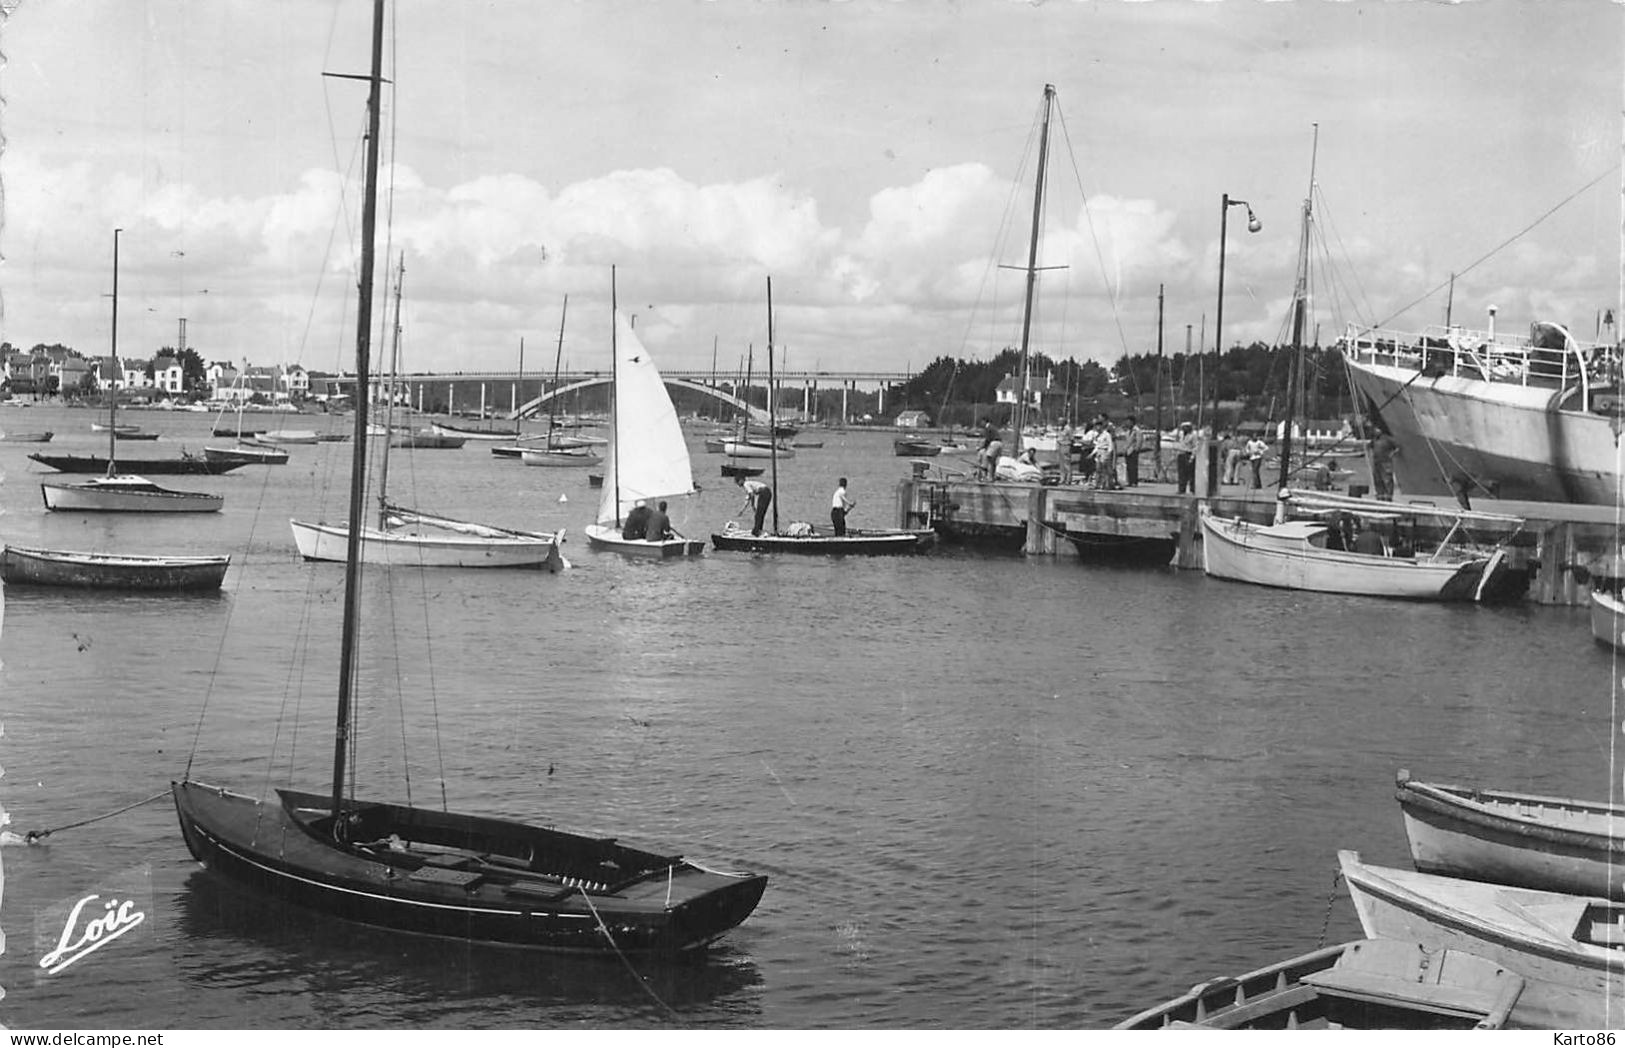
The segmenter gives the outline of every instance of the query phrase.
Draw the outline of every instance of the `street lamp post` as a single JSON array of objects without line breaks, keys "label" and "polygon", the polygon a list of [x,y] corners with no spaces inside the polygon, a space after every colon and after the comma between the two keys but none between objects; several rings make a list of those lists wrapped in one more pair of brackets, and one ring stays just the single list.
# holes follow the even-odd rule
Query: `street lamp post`
[{"label": "street lamp post", "polygon": [[1218,431],[1218,410],[1220,395],[1220,364],[1222,353],[1222,333],[1227,224],[1228,211],[1231,206],[1244,206],[1247,210],[1247,229],[1250,234],[1261,231],[1262,225],[1247,201],[1232,198],[1223,193],[1221,209],[1221,232],[1219,258],[1215,345],[1215,371],[1212,420],[1214,436]]}]

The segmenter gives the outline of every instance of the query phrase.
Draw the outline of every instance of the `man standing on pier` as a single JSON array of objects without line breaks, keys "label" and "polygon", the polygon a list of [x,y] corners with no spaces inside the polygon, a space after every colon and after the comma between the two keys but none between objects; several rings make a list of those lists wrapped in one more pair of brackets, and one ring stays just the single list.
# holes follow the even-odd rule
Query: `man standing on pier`
[{"label": "man standing on pier", "polygon": [[1185,421],[1180,424],[1180,429],[1176,444],[1177,455],[1176,459],[1178,494],[1195,493],[1195,464],[1198,441],[1191,422]]}]

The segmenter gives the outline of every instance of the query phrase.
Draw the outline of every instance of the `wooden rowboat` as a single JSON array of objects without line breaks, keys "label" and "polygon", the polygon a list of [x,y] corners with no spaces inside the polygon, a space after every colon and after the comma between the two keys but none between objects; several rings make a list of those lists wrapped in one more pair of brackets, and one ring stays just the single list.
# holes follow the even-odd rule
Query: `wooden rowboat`
[{"label": "wooden rowboat", "polygon": [[864,555],[909,554],[926,550],[935,543],[936,535],[932,529],[849,529],[844,537],[826,533],[752,535],[749,529],[732,526],[712,535],[713,547],[722,551],[771,553],[778,552],[817,555]]},{"label": "wooden rowboat", "polygon": [[1525,986],[1525,979],[1500,964],[1464,951],[1430,948],[1408,940],[1366,939],[1320,949],[1243,975],[1206,981],[1181,996],[1141,1012],[1116,1025],[1116,1029],[1498,1029],[1505,1026]]},{"label": "wooden rowboat", "polygon": [[1545,890],[1625,899],[1625,806],[1462,786],[1417,782],[1402,768],[1396,776],[1396,790],[1415,867],[1424,872]]},{"label": "wooden rowboat", "polygon": [[139,556],[8,546],[0,550],[0,576],[8,585],[30,585],[158,591],[194,591],[220,588],[229,563],[229,556]]},{"label": "wooden rowboat", "polygon": [[1528,980],[1518,1006],[1517,1024],[1545,1028],[1615,1028],[1625,1020],[1625,905],[1594,897],[1513,887],[1365,864],[1356,852],[1338,852],[1341,873],[1366,936],[1414,940],[1429,946],[1464,950],[1507,966]]}]

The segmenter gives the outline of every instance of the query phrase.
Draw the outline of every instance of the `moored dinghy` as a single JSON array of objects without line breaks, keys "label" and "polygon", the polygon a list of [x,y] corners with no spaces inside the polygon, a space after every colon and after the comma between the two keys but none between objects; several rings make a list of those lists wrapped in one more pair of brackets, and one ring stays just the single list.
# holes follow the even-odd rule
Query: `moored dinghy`
[{"label": "moored dinghy", "polygon": [[1499,1029],[1505,1026],[1524,988],[1525,979],[1500,964],[1463,951],[1432,948],[1401,940],[1367,939],[1327,947],[1235,977],[1225,977],[1198,984],[1186,994],[1132,1016],[1113,1029]]},{"label": "moored dinghy", "polygon": [[1625,899],[1625,809],[1617,805],[1463,786],[1418,782],[1403,768],[1396,775],[1396,798],[1400,804],[1414,864],[1419,871],[1537,889]]},{"label": "moored dinghy", "polygon": [[1507,966],[1528,980],[1518,1006],[1518,1026],[1616,1028],[1625,1018],[1625,906],[1601,898],[1519,888],[1365,864],[1355,851],[1339,851],[1340,869],[1364,932],[1368,937],[1405,939],[1470,952]]},{"label": "moored dinghy", "polygon": [[177,592],[219,589],[229,565],[230,556],[175,556],[118,554],[8,546],[0,548],[0,577],[9,585],[30,585],[77,588],[134,590],[156,592]]}]

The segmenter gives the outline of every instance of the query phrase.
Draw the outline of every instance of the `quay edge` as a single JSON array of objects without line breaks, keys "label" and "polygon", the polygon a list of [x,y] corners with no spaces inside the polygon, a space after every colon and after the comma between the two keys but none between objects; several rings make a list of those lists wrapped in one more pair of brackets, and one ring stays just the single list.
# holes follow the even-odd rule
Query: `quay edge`
[{"label": "quay edge", "polygon": [[[934,527],[945,541],[1013,554],[1044,555],[1072,554],[1068,533],[1087,532],[1131,539],[1174,538],[1173,567],[1202,571],[1199,518],[1202,508],[1264,524],[1273,520],[1276,500],[1271,485],[1259,491],[1233,486],[1218,491],[1217,472],[1199,455],[1196,488],[1204,495],[1176,494],[1174,484],[1151,480],[1134,489],[1107,490],[1013,482],[986,482],[940,470],[934,473],[922,459],[897,488],[898,527]],[[1625,582],[1625,563],[1613,510],[1608,507],[1474,499],[1474,508],[1523,517],[1525,537],[1521,544],[1536,563],[1526,600],[1542,605],[1579,606],[1587,604],[1593,585]],[[1404,499],[1400,501],[1451,509],[1451,499]]]}]

